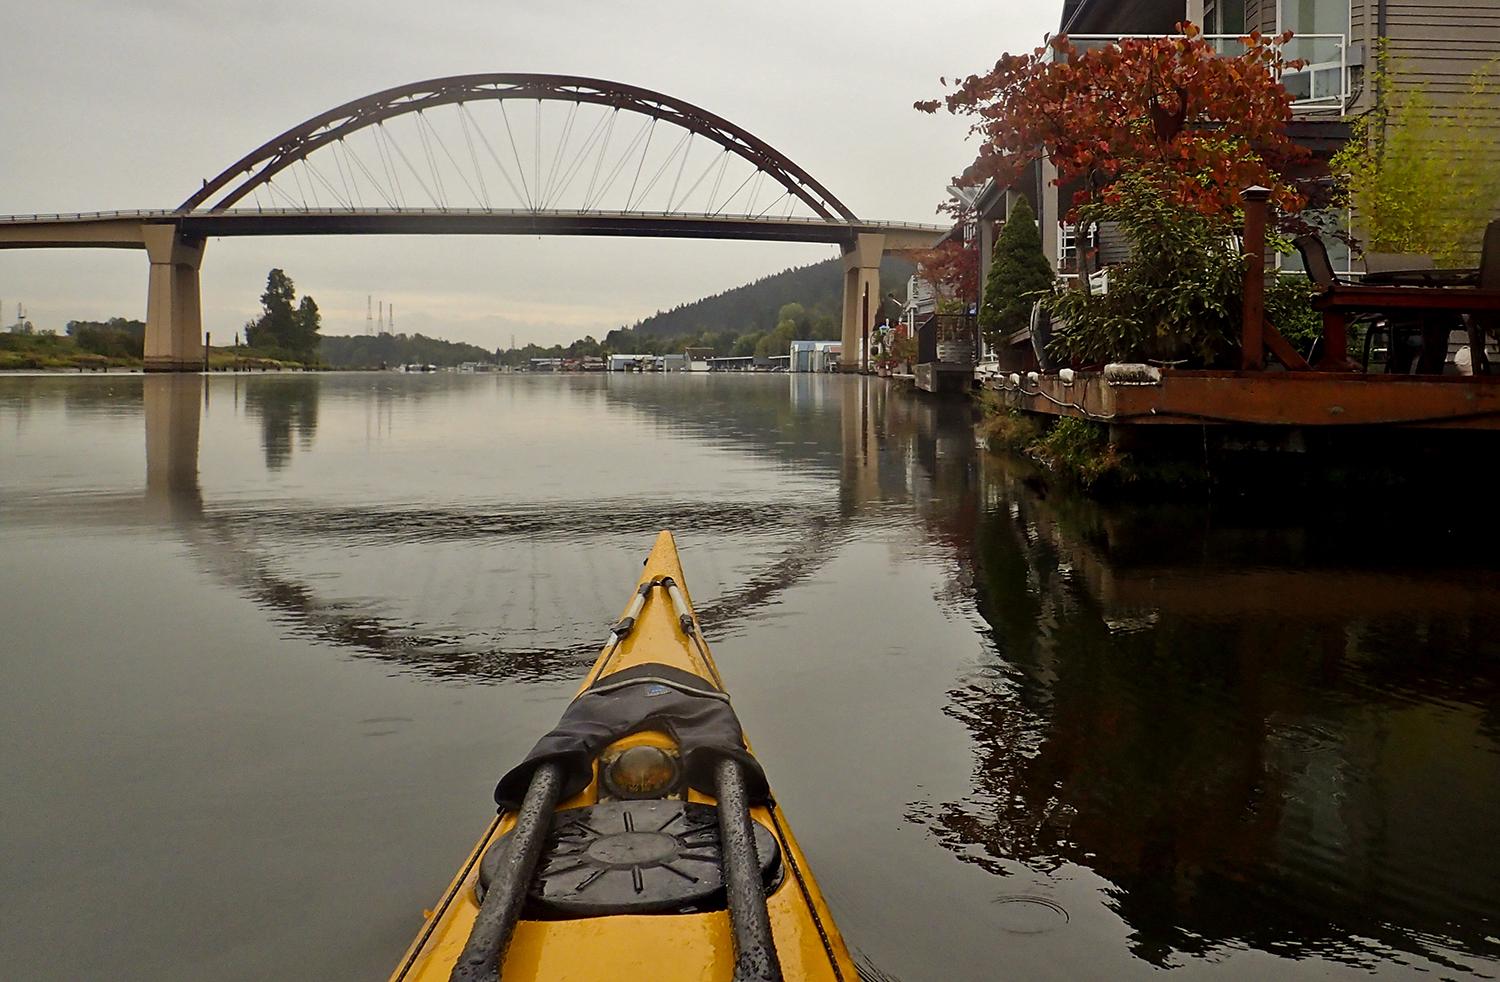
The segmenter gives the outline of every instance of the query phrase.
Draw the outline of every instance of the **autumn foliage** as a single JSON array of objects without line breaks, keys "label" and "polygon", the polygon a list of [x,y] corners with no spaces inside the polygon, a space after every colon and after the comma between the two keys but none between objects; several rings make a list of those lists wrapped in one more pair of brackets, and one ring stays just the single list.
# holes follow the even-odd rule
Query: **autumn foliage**
[{"label": "autumn foliage", "polygon": [[1291,33],[1269,38],[1254,32],[1240,41],[1244,51],[1229,57],[1219,54],[1193,25],[1181,25],[1183,38],[1123,39],[1111,45],[1080,51],[1064,35],[1026,55],[1004,55],[987,74],[965,77],[945,99],[915,103],[917,109],[932,113],[945,106],[952,114],[974,117],[970,132],[981,140],[978,156],[956,183],[975,186],[990,177],[1003,186],[1014,184],[1027,168],[1045,156],[1056,164],[1059,185],[1079,184],[1073,208],[1107,195],[1110,183],[1122,173],[1150,174],[1170,198],[1207,216],[1226,217],[1239,207],[1241,189],[1256,184],[1272,188],[1274,202],[1283,213],[1299,211],[1307,202],[1291,176],[1306,154],[1286,137],[1292,99],[1278,80],[1281,72],[1302,66],[1283,58],[1282,47]]},{"label": "autumn foliage", "polygon": [[945,297],[962,304],[964,313],[978,296],[979,274],[977,243],[949,238],[933,249],[921,251],[915,254],[919,276],[928,282],[934,284]]}]

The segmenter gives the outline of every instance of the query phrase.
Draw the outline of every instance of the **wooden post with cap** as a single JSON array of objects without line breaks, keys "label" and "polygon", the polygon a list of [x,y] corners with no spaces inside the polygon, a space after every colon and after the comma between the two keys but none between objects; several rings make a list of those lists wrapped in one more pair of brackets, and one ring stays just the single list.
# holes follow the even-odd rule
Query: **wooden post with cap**
[{"label": "wooden post with cap", "polygon": [[1245,189],[1242,193],[1245,215],[1243,245],[1246,266],[1243,291],[1241,368],[1246,371],[1264,369],[1264,339],[1263,322],[1264,314],[1265,236],[1268,204],[1271,192],[1268,188],[1257,185]]}]

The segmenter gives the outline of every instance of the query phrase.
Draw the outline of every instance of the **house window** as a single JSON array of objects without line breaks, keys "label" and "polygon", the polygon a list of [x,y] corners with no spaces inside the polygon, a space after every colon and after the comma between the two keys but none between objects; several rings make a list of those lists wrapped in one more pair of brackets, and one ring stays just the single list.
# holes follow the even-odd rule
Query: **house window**
[{"label": "house window", "polygon": [[[1310,209],[1301,213],[1300,217],[1318,230],[1327,251],[1333,270],[1342,276],[1351,273],[1352,255],[1347,239],[1350,226],[1350,215],[1346,209]],[[1289,254],[1278,254],[1276,267],[1283,272],[1300,272],[1304,270],[1300,254],[1293,252]]]},{"label": "house window", "polygon": [[1300,70],[1283,74],[1282,82],[1295,101],[1328,101],[1342,104],[1344,89],[1343,79],[1344,51],[1350,28],[1350,6],[1348,0],[1278,0],[1278,31],[1293,31],[1294,37],[1284,49],[1287,58],[1308,63]]},{"label": "house window", "polygon": [[[1078,239],[1076,227],[1072,224],[1060,223],[1058,237],[1058,271],[1064,274],[1076,274],[1078,270]],[[1091,226],[1086,239],[1088,249],[1096,249],[1098,245],[1098,226]]]},{"label": "house window", "polygon": [[1245,0],[1208,0],[1204,6],[1204,33],[1210,35],[1229,35],[1237,37],[1245,34]]}]

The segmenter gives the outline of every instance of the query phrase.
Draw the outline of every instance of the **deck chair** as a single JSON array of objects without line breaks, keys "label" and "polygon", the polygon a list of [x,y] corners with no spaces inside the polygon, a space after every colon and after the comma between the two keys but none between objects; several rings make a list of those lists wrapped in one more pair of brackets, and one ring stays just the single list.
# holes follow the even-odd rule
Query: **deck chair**
[{"label": "deck chair", "polygon": [[[1500,337],[1500,312],[1485,311],[1468,314],[1468,328],[1471,363],[1476,374],[1489,374],[1489,364],[1485,352],[1487,337]],[[1478,287],[1483,290],[1500,290],[1500,218],[1489,222],[1486,228],[1482,243],[1479,267]]]},{"label": "deck chair", "polygon": [[1321,289],[1326,290],[1340,282],[1332,266],[1325,244],[1319,236],[1312,234],[1304,234],[1296,237],[1292,242],[1302,258],[1304,269],[1309,279]]}]

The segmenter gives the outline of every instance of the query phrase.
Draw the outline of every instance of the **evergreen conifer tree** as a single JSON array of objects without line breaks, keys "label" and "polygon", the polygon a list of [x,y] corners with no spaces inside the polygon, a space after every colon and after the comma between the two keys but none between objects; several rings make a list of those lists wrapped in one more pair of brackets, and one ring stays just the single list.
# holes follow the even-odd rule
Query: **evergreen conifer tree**
[{"label": "evergreen conifer tree", "polygon": [[987,276],[979,323],[987,342],[997,348],[1005,336],[1028,325],[1035,292],[1050,290],[1055,283],[1055,274],[1042,249],[1041,239],[1033,212],[1026,198],[1021,197],[1014,206],[995,244],[992,262]]}]

